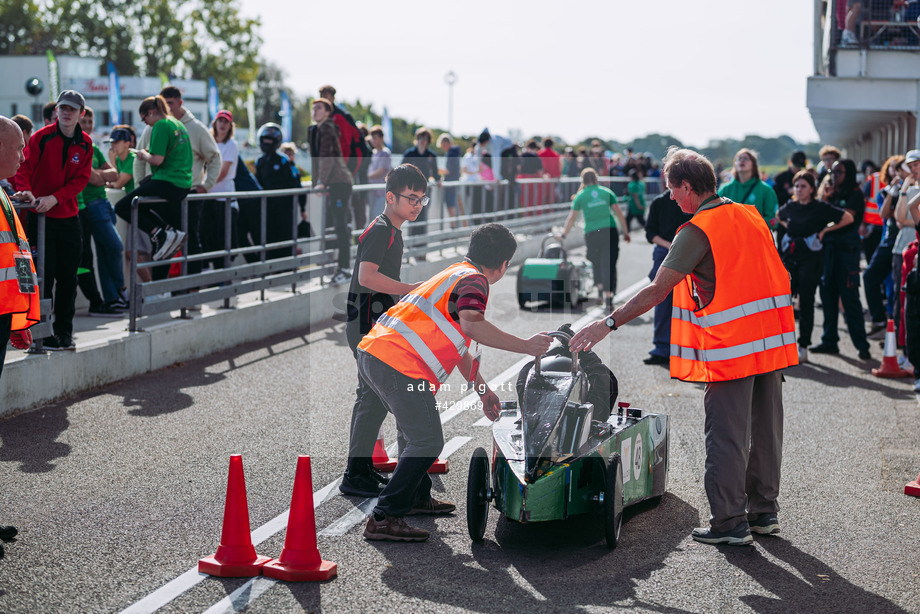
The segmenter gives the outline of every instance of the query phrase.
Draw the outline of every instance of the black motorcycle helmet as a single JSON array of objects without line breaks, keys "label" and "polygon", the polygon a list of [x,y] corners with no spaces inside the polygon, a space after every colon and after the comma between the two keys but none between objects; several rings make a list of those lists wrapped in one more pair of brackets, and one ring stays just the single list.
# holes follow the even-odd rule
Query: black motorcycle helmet
[{"label": "black motorcycle helmet", "polygon": [[283,134],[280,126],[275,123],[267,123],[260,127],[257,133],[260,148],[263,153],[270,154],[278,150],[282,143],[283,139]]}]

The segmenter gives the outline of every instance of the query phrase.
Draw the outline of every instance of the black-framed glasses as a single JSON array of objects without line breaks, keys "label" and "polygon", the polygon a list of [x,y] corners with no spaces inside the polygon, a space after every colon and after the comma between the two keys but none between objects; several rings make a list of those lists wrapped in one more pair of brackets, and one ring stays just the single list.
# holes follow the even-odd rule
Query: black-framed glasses
[{"label": "black-framed glasses", "polygon": [[431,199],[427,196],[417,197],[409,196],[393,192],[397,199],[401,197],[406,199],[410,205],[414,206],[418,206],[419,204],[424,207],[428,205]]}]

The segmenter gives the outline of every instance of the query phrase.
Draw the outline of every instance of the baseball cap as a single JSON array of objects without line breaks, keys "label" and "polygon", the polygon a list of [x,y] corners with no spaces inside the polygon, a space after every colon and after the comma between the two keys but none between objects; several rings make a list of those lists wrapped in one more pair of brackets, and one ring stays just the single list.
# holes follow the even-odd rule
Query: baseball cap
[{"label": "baseball cap", "polygon": [[79,110],[85,107],[85,100],[82,94],[74,90],[64,90],[59,94],[57,101],[57,105],[65,105]]},{"label": "baseball cap", "polygon": [[233,119],[232,113],[228,110],[222,109],[215,115],[215,120],[222,118],[232,123]]},{"label": "baseball cap", "polygon": [[119,128],[112,131],[110,135],[110,138],[105,141],[108,142],[114,142],[125,141],[130,142],[132,139],[132,135],[127,129]]},{"label": "baseball cap", "polygon": [[905,155],[905,163],[908,163],[920,160],[920,149],[915,149],[908,151]]},{"label": "baseball cap", "polygon": [[799,168],[802,168],[806,166],[806,155],[804,151],[798,150],[793,152],[790,159],[793,165]]}]

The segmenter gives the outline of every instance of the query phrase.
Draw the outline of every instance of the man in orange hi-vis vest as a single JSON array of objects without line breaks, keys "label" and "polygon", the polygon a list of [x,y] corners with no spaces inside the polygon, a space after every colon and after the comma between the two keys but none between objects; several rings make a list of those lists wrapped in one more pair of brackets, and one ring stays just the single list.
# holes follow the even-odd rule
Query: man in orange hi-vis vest
[{"label": "man in orange hi-vis vest", "polygon": [[[6,193],[0,190],[0,268],[0,375],[2,371],[8,340],[16,349],[27,349],[33,342],[28,329],[40,320],[37,280],[28,241],[11,202]],[[25,146],[21,129],[10,119],[0,116],[0,179],[12,177],[24,159],[23,152]],[[16,200],[33,204],[35,199],[30,192],[18,192],[12,196]]]},{"label": "man in orange hi-vis vest", "polygon": [[782,369],[798,364],[789,277],[777,253],[770,230],[758,212],[751,206],[738,204],[715,195],[716,179],[712,165],[705,157],[693,151],[671,147],[663,166],[672,199],[693,218],[680,228],[653,282],[607,317],[587,325],[568,343],[572,352],[591,348],[615,329],[651,309],[674,290],[672,317],[670,364],[671,376],[685,381],[704,382],[705,435],[706,457],[704,483],[711,510],[710,527],[693,529],[692,539],[709,544],[749,545],[753,542],[751,532],[767,535],[780,533],[777,517],[782,449]]},{"label": "man in orange hi-vis vest", "polygon": [[[39,301],[37,280],[28,241],[11,202],[6,193],[0,189],[0,375],[2,371],[8,341],[17,349],[27,349],[33,342],[28,328],[39,321]],[[23,152],[25,145],[22,132],[18,125],[6,117],[0,116],[0,180],[14,176],[24,158]],[[18,530],[11,526],[0,526],[0,539],[9,540],[17,535]],[[12,195],[15,200],[34,204],[35,198],[30,192],[18,192]],[[4,557],[4,550],[0,544],[0,558]]]},{"label": "man in orange hi-vis vest", "polygon": [[541,355],[549,348],[552,338],[540,332],[525,340],[503,331],[484,318],[490,286],[502,278],[516,249],[516,240],[506,227],[494,223],[481,226],[472,233],[467,258],[443,270],[404,296],[382,316],[358,345],[357,362],[360,376],[372,388],[395,419],[406,442],[389,483],[382,490],[364,531],[365,539],[414,542],[427,540],[429,532],[408,525],[403,518],[409,515],[439,515],[454,512],[455,505],[431,497],[431,481],[427,471],[443,448],[443,434],[434,396],[456,366],[468,382],[472,382],[480,397],[485,415],[494,421],[500,410],[499,400],[478,371],[478,350],[469,348],[472,341],[503,350],[535,356]]}]

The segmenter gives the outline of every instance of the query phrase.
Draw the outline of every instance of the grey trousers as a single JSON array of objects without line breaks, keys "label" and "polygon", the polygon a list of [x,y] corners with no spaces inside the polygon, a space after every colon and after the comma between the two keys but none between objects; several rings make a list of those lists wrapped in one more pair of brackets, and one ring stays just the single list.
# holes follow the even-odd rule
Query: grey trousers
[{"label": "grey trousers", "polygon": [[706,455],[704,484],[711,510],[710,523],[714,531],[728,531],[747,519],[747,514],[776,513],[779,509],[777,501],[779,491],[783,436],[782,371],[768,373],[736,380],[708,383],[704,393]]}]

